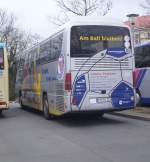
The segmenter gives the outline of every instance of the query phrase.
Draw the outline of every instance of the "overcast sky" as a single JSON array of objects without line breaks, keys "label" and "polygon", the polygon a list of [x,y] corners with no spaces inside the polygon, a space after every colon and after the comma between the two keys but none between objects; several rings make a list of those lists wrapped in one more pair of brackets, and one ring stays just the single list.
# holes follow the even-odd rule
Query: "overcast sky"
[{"label": "overcast sky", "polygon": [[[37,33],[41,35],[43,37],[48,37],[53,30],[54,30],[54,26],[49,23],[48,18],[49,15],[54,16],[58,14],[58,9],[56,5],[55,4],[55,0],[0,0],[0,8],[7,10],[10,13],[14,13],[18,19],[17,24],[24,30],[29,31],[33,33]],[[143,2],[145,0],[112,0],[113,2],[113,7],[109,14],[107,15],[124,20],[126,20],[126,15],[132,13],[137,13],[141,15],[144,13],[139,4]]]}]

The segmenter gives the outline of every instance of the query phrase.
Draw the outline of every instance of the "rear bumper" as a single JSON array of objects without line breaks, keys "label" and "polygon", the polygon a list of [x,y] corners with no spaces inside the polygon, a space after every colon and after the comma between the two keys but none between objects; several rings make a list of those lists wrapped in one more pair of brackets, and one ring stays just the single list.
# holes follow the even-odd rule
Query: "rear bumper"
[{"label": "rear bumper", "polygon": [[121,111],[126,110],[133,109],[136,107],[130,107],[126,108],[114,108],[100,109],[92,109],[94,110],[90,109],[85,109],[87,110],[83,109],[79,110],[75,110],[69,111],[73,113],[82,112],[104,112],[104,113],[117,111]]},{"label": "rear bumper", "polygon": [[81,107],[75,106],[76,105],[71,105],[71,110],[74,111],[101,111],[105,112],[110,111],[120,111],[128,109],[133,109],[135,107],[135,103],[134,102],[131,104],[114,105],[113,106],[111,102],[97,103],[93,104],[86,102],[84,102]]},{"label": "rear bumper", "polygon": [[113,108],[107,109],[103,109],[99,110],[101,109],[97,110],[96,109],[94,110],[74,110],[66,112],[63,114],[61,115],[74,114],[78,114],[76,115],[80,114],[78,115],[82,114],[80,115],[85,114],[91,115],[96,114],[101,114],[106,113],[117,112],[125,110],[134,109],[134,107],[129,107],[131,108],[123,108],[113,109],[115,108],[111,109]]}]

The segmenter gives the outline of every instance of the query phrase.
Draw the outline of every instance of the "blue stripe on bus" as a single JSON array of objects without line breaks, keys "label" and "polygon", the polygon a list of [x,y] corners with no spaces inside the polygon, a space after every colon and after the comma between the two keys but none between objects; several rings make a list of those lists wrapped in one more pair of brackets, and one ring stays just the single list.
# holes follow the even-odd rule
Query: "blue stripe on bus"
[{"label": "blue stripe on bus", "polygon": [[144,78],[146,71],[146,69],[141,69],[143,70],[140,70],[139,76],[137,80],[136,87],[139,88],[142,82],[142,81]]},{"label": "blue stripe on bus", "polygon": [[150,98],[141,98],[141,103],[146,104],[150,104]]},{"label": "blue stripe on bus", "polygon": [[125,55],[126,55],[125,49],[123,48],[108,48],[107,50],[107,54],[111,56],[119,58],[124,56]]}]

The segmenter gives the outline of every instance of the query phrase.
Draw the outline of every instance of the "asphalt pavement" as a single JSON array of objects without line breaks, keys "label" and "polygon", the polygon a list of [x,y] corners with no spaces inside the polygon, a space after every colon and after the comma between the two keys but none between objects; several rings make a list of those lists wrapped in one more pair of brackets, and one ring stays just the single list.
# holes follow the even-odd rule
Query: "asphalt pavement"
[{"label": "asphalt pavement", "polygon": [[133,119],[107,114],[102,118],[95,116],[84,115],[69,116],[63,117],[50,121],[45,120],[41,113],[36,112],[29,109],[25,110],[20,109],[17,104],[13,104],[10,110],[4,112],[4,115],[0,117],[0,162],[150,162],[150,122]]}]

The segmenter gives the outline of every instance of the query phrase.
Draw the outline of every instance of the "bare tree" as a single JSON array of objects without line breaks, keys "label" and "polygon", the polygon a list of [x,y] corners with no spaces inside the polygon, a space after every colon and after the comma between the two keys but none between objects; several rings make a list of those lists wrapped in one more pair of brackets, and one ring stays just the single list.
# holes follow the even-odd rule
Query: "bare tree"
[{"label": "bare tree", "polygon": [[[54,24],[56,25],[60,25],[64,24],[64,22],[68,21],[70,16],[72,15],[81,16],[87,16],[95,14],[104,16],[105,15],[111,10],[112,6],[112,1],[110,0],[55,0],[58,7],[59,7],[61,11],[62,12],[57,15],[59,16],[53,17],[49,17],[50,21]],[[63,13],[65,17],[63,19],[62,17],[62,13]]]},{"label": "bare tree", "polygon": [[14,61],[15,55],[20,51],[21,51],[34,44],[39,40],[40,40],[40,36],[38,34],[34,34],[28,33],[19,29],[16,25],[16,18],[13,14],[9,14],[5,11],[1,9],[0,10],[0,42],[4,42],[6,45],[10,58],[9,60],[10,64]]},{"label": "bare tree", "polygon": [[145,10],[146,14],[150,14],[150,0],[145,0],[144,3],[140,4],[141,7]]},{"label": "bare tree", "polygon": [[14,27],[14,25],[16,20],[15,16],[11,14],[12,15],[8,15],[4,10],[0,9],[0,40],[1,42],[5,42],[7,46],[8,40],[8,36],[9,36],[12,31],[13,33]]},{"label": "bare tree", "polygon": [[50,22],[55,25],[58,26],[62,26],[60,25],[64,24],[69,21],[69,17],[66,12],[62,11],[57,15],[55,16],[50,16],[48,17]]},{"label": "bare tree", "polygon": [[10,62],[14,62],[16,60],[14,60],[16,55],[28,48],[37,43],[41,38],[38,34],[34,34],[34,35],[30,33],[26,33],[25,31],[22,31],[17,28],[14,28],[14,29],[11,33],[8,39],[8,51],[10,55]]},{"label": "bare tree", "polygon": [[34,44],[40,39],[40,36],[36,34],[34,34],[28,33],[19,29],[16,24],[16,18],[13,14],[9,14],[5,11],[1,9],[0,10],[0,42],[1,42],[5,43],[8,51],[9,57],[9,75],[10,80],[9,84],[10,90],[10,98],[13,99],[14,99],[14,92],[16,71],[17,65],[15,62],[16,55],[18,54],[25,49]]}]

